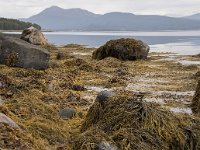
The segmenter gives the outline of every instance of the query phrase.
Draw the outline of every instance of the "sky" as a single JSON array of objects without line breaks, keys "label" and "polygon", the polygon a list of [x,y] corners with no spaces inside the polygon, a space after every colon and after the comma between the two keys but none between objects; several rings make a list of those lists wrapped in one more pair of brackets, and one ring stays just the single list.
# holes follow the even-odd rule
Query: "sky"
[{"label": "sky", "polygon": [[92,12],[99,14],[104,14],[110,12],[130,12],[135,14],[148,15],[164,15],[168,16],[177,17],[185,16],[197,13],[200,13],[200,0],[0,0],[0,17],[13,18],[27,18],[40,12],[46,8],[53,6],[58,6],[65,9],[70,8],[79,8],[86,9]]}]

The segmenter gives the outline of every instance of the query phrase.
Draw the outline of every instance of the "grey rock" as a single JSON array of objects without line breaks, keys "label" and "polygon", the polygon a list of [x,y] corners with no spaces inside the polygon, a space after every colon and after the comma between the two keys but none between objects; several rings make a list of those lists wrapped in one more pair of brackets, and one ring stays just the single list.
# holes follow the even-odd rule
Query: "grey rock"
[{"label": "grey rock", "polygon": [[0,64],[3,64],[14,67],[30,68],[37,69],[47,69],[50,56],[49,52],[45,49],[38,46],[33,45],[26,42],[20,39],[12,37],[5,37],[0,39],[1,43],[0,48]]},{"label": "grey rock", "polygon": [[101,92],[97,95],[96,100],[97,101],[101,103],[106,101],[108,98],[116,96],[116,94],[110,91],[103,91]]},{"label": "grey rock", "polygon": [[75,91],[85,91],[86,89],[84,86],[75,84],[74,86],[73,84],[71,89]]},{"label": "grey rock", "polygon": [[21,37],[21,39],[26,41],[32,44],[37,45],[47,45],[48,43],[44,36],[42,32],[37,29],[33,27],[29,27],[31,28],[28,28],[24,30],[23,31]]},{"label": "grey rock", "polygon": [[5,115],[6,114],[0,113],[0,123],[4,123],[13,128],[15,128],[21,130],[21,128],[10,118]]},{"label": "grey rock", "polygon": [[104,141],[102,142],[99,144],[98,143],[97,150],[118,150],[118,148],[116,146],[112,145],[107,142]]},{"label": "grey rock", "polygon": [[71,119],[76,115],[76,111],[74,109],[70,108],[67,108],[60,110],[59,115],[61,118],[67,119]]}]

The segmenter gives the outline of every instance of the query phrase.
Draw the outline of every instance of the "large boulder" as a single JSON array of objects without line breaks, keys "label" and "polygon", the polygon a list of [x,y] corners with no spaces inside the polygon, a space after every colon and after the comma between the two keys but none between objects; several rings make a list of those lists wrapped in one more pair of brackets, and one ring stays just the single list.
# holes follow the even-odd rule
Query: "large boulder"
[{"label": "large boulder", "polygon": [[24,30],[23,31],[21,37],[21,39],[26,41],[32,44],[37,45],[47,45],[48,42],[47,41],[41,31],[33,27],[29,27],[31,28],[28,28]]},{"label": "large boulder", "polygon": [[0,64],[4,64],[9,66],[16,67],[30,68],[37,69],[47,69],[50,56],[49,52],[45,49],[38,46],[33,45],[26,42],[20,39],[12,37],[0,37]]},{"label": "large boulder", "polygon": [[133,60],[142,59],[146,59],[149,51],[150,49],[148,45],[139,40],[131,39],[126,39],[122,38],[122,39],[113,40],[109,41],[104,45],[99,48],[95,51],[93,53],[93,59],[97,59],[99,60],[103,59],[107,57],[114,57],[123,60]]}]

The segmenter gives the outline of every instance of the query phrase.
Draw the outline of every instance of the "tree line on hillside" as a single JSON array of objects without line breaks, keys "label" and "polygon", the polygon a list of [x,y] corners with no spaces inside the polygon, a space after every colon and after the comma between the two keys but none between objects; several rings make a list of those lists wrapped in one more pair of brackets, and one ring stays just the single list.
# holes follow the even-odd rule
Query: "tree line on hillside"
[{"label": "tree line on hillside", "polygon": [[0,18],[0,30],[22,30],[24,29],[32,26],[40,30],[41,30],[41,27],[37,24],[33,24],[29,22],[25,22],[14,19],[12,19]]}]

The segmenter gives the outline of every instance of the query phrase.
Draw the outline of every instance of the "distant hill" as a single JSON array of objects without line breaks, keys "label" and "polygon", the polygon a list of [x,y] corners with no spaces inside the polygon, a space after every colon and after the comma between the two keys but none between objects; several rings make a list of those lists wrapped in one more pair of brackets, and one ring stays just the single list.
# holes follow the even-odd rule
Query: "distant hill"
[{"label": "distant hill", "polygon": [[55,6],[48,8],[43,11],[40,13],[27,19],[23,19],[23,21],[27,21],[40,24],[43,29],[56,30],[80,30],[84,27],[87,27],[91,22],[92,24],[93,20],[99,16],[86,10],[78,9],[63,9],[56,6]]},{"label": "distant hill", "polygon": [[18,21],[20,20],[12,19],[0,18],[0,30],[22,30],[31,26],[33,26],[37,28],[37,29],[41,29],[41,27],[39,25],[28,22]]},{"label": "distant hill", "polygon": [[108,13],[103,15],[95,14],[86,10],[80,9],[63,9],[56,6],[51,7],[46,9],[40,13],[27,19],[22,20],[35,23],[40,24],[43,29],[54,30],[70,30],[70,31],[74,30],[97,31],[109,31],[113,30],[130,31],[136,30],[143,31],[147,31],[168,30],[187,30],[200,29],[200,21],[196,20],[192,20],[185,18],[176,18],[164,16],[152,15],[135,15],[131,13],[126,13],[116,12]]},{"label": "distant hill", "polygon": [[196,14],[189,16],[185,17],[185,18],[195,20],[200,20],[200,13],[197,14]]}]

